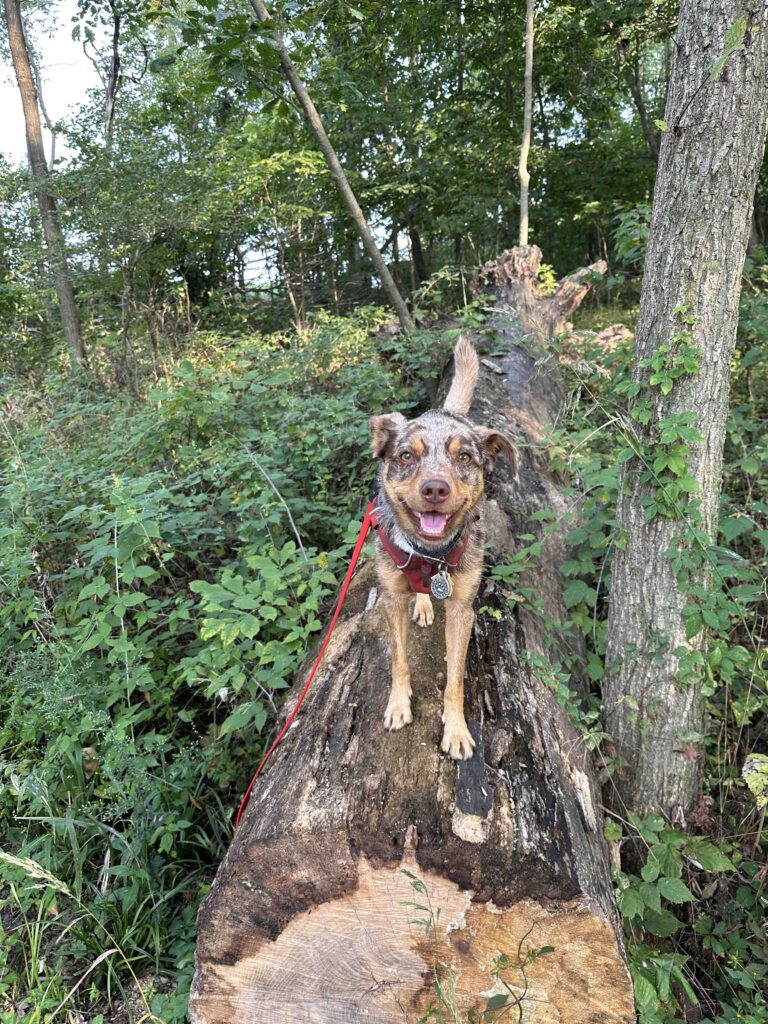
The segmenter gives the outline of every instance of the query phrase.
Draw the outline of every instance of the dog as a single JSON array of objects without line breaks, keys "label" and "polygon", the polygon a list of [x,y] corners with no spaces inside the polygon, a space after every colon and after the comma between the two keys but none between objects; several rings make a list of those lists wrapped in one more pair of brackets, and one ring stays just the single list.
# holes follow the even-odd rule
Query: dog
[{"label": "dog", "polygon": [[471,758],[475,744],[464,717],[464,675],[467,649],[475,618],[473,604],[481,579],[484,539],[482,513],[484,482],[499,455],[508,457],[516,473],[518,456],[513,443],[497,430],[476,425],[467,418],[479,373],[479,358],[469,340],[460,337],[454,349],[454,377],[442,409],[432,410],[409,422],[398,412],[370,418],[372,452],[381,461],[377,476],[377,495],[372,516],[376,532],[376,568],[391,640],[392,656],[391,690],[384,717],[385,728],[395,731],[412,722],[410,672],[406,655],[409,597],[416,591],[413,620],[422,626],[431,626],[435,615],[430,595],[446,601],[447,680],[444,697],[442,750],[456,760]]}]

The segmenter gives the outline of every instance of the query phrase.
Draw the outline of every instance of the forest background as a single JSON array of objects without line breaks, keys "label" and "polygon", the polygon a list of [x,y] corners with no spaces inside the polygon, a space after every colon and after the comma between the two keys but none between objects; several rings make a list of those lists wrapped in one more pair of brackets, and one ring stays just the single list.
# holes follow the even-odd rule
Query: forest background
[{"label": "forest background", "polygon": [[[86,359],[72,369],[49,276],[39,215],[26,165],[0,164],[0,586],[0,1021],[184,1020],[193,963],[196,910],[231,837],[233,809],[265,747],[281,696],[324,621],[357,528],[371,476],[366,419],[390,407],[413,413],[428,406],[460,326],[483,330],[483,300],[471,297],[475,269],[518,241],[517,167],[523,116],[524,6],[521,2],[284,3],[279,11],[286,38],[417,326],[408,336],[395,331],[376,278],[281,72],[273,38],[246,4],[82,0],[73,26],[103,83],[53,128],[59,149],[48,182],[58,204]],[[571,629],[584,635],[593,697],[573,712],[606,780],[612,771],[612,747],[599,719],[618,478],[616,451],[632,357],[631,339],[606,354],[594,333],[615,322],[635,324],[677,14],[674,2],[539,3],[536,22],[529,238],[545,252],[541,284],[603,257],[611,268],[579,315],[574,337],[552,341],[568,385],[567,413],[541,447],[573,495],[572,556],[563,567]],[[640,835],[655,856],[635,872],[615,870],[642,1024],[688,1020],[765,1021],[765,802],[766,705],[764,652],[767,522],[768,178],[761,174],[744,282],[728,424],[716,585],[697,613],[710,638],[705,670],[709,718],[704,757],[705,791],[691,825],[702,837],[695,858],[684,858],[685,839],[659,818],[618,817],[606,826],[609,841]],[[32,52],[59,8],[41,3],[23,7]],[[508,581],[524,570],[526,553],[495,571]],[[568,701],[568,667],[551,684]]]}]

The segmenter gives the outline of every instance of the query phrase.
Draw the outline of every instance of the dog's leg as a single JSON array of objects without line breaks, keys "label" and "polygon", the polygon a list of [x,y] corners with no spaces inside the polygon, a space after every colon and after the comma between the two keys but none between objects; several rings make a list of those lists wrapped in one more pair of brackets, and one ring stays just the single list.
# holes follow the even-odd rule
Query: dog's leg
[{"label": "dog's leg", "polygon": [[417,593],[416,596],[412,616],[412,620],[423,627],[430,626],[434,620],[434,611],[431,599],[428,594]]},{"label": "dog's leg", "polygon": [[472,756],[475,743],[468,729],[464,715],[464,675],[467,649],[475,618],[472,606],[460,600],[448,599],[446,603],[446,627],[447,681],[445,690],[443,719],[444,727],[441,749],[455,759],[466,759]]},{"label": "dog's leg", "polygon": [[408,613],[409,593],[400,591],[385,591],[384,598],[385,611],[389,628],[392,651],[392,681],[390,694],[384,717],[385,728],[395,731],[401,728],[412,721],[410,701],[411,694],[410,673],[406,655],[406,646],[408,626]]}]

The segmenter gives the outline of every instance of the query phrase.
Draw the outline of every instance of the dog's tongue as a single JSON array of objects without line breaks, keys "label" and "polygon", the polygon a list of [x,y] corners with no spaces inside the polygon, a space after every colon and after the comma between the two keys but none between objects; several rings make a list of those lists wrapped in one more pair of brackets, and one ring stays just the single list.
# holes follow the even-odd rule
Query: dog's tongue
[{"label": "dog's tongue", "polygon": [[448,517],[445,513],[435,511],[419,512],[421,530],[424,534],[438,536],[442,534],[445,528]]}]

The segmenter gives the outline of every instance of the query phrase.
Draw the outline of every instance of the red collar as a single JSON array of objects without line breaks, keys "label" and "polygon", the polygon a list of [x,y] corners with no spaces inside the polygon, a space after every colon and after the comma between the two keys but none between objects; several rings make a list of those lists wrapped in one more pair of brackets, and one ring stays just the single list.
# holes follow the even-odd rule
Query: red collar
[{"label": "red collar", "polygon": [[[441,557],[423,556],[413,552],[406,552],[397,546],[380,526],[378,510],[373,500],[368,508],[372,524],[383,547],[398,569],[404,573],[411,589],[414,593],[431,594],[431,578],[442,568],[446,568],[449,573],[453,573],[468,547],[470,536],[470,529],[465,529],[451,549]],[[479,519],[479,512],[475,509],[474,518]]]}]

